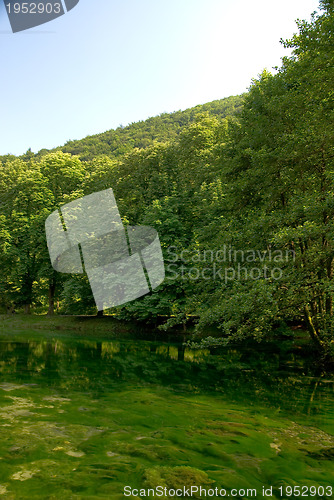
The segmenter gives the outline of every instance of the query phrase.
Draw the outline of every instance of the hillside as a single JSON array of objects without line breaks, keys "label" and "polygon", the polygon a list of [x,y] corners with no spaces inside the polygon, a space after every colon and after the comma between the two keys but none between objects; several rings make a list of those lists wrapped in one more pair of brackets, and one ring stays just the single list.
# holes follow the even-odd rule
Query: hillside
[{"label": "hillside", "polygon": [[293,50],[293,57],[283,59],[281,68],[274,74],[264,71],[252,84],[247,95],[220,100],[183,111],[163,115],[67,144],[52,151],[42,150],[37,156],[30,152],[19,158],[11,156],[2,158],[0,172],[0,259],[2,272],[0,278],[0,306],[3,311],[12,309],[67,314],[95,314],[96,308],[87,276],[57,273],[52,269],[45,239],[45,219],[59,207],[88,194],[112,187],[124,224],[152,226],[158,231],[165,262],[166,278],[160,286],[146,296],[107,311],[119,318],[156,324],[161,329],[186,328],[189,323],[195,323],[198,337],[204,336],[208,327],[220,327],[221,343],[253,337],[258,341],[275,331],[291,334],[290,325],[304,324],[318,350],[326,357],[333,349],[334,310],[333,301],[334,251],[334,112],[333,89],[334,73],[334,14],[331,4],[324,4],[323,12],[313,18],[311,23],[300,22],[298,35],[284,44]]},{"label": "hillside", "polygon": [[[172,113],[164,113],[158,116],[149,118],[147,120],[136,122],[124,127],[120,127],[96,135],[88,136],[84,139],[68,141],[65,145],[55,149],[74,155],[79,155],[81,160],[87,161],[101,155],[107,155],[113,158],[118,158],[136,148],[146,148],[155,141],[162,142],[175,139],[185,127],[194,122],[201,113],[207,113],[220,119],[225,118],[226,116],[239,114],[242,106],[242,96],[233,96],[211,102],[181,111],[177,111]],[[49,151],[45,149],[39,152],[39,155],[44,154]]]}]

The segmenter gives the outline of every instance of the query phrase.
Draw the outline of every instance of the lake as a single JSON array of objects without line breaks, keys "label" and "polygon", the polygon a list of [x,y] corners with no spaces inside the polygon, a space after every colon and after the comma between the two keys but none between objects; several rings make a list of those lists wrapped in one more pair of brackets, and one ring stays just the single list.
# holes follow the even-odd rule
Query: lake
[{"label": "lake", "polygon": [[[180,345],[141,341],[116,341],[75,339],[71,333],[30,340],[16,336],[3,338],[0,342],[0,494],[3,499],[85,499],[124,498],[125,485],[128,498],[138,498],[136,490],[163,487],[171,491],[161,498],[172,498],[174,489],[195,486],[212,491],[217,488],[236,498],[250,498],[247,489],[256,489],[257,498],[263,498],[263,489],[273,488],[271,498],[291,498],[291,487],[304,487],[305,497],[329,498],[333,484],[334,430],[334,377],[321,372],[316,366],[311,352],[305,357],[299,347],[286,341],[280,349],[271,344],[227,348],[218,354],[212,354],[208,351],[193,351]],[[194,490],[193,498],[206,498],[201,493]]]}]

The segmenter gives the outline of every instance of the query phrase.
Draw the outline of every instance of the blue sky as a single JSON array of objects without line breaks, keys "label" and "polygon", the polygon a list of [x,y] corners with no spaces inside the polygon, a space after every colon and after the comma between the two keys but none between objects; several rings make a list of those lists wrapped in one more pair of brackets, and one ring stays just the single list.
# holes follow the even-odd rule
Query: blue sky
[{"label": "blue sky", "polygon": [[23,154],[30,146],[34,152],[64,144],[67,140],[78,139],[165,112],[170,112],[244,92],[254,78],[265,68],[269,69],[280,64],[280,58],[288,53],[279,43],[280,37],[289,38],[296,30],[295,19],[309,19],[311,13],[318,8],[318,0],[252,0],[83,0],[69,13],[45,25],[20,33],[12,34],[4,7],[0,0],[0,66],[1,70],[0,154]]}]

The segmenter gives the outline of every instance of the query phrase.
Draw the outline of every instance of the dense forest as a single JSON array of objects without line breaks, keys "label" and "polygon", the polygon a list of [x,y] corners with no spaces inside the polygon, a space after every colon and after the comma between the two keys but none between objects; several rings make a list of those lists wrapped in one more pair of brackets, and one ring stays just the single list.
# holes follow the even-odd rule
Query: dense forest
[{"label": "dense forest", "polygon": [[304,324],[318,349],[329,354],[334,344],[333,330],[334,188],[334,88],[334,8],[331,1],[321,1],[321,12],[313,15],[310,22],[298,21],[298,33],[290,40],[281,42],[293,51],[272,74],[266,70],[254,80],[245,95],[227,98],[183,111],[159,116],[77,141],[72,141],[52,151],[28,152],[20,157],[10,155],[0,157],[0,233],[1,259],[0,298],[2,313],[15,311],[55,314],[96,314],[96,308],[86,276],[61,274],[52,269],[46,243],[44,224],[49,214],[62,205],[87,194],[109,188],[113,189],[124,224],[153,226],[158,232],[165,259],[166,279],[157,289],[144,297],[107,312],[123,320],[134,320],[157,324],[161,330],[194,324],[196,338],[203,338],[209,326],[219,327],[220,339],[204,338],[204,343],[216,343],[253,337],[260,340],[274,331],[285,332],[289,325]]}]

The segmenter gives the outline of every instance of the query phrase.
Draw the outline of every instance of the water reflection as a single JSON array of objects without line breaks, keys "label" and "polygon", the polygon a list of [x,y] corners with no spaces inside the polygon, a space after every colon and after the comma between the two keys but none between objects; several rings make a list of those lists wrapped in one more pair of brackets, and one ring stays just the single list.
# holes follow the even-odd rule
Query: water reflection
[{"label": "water reflection", "polygon": [[131,384],[144,385],[150,384],[168,387],[180,393],[214,393],[234,402],[239,402],[248,406],[261,405],[297,415],[332,419],[334,379],[321,373],[314,373],[314,365],[311,358],[306,359],[293,349],[274,349],[270,346],[261,350],[252,348],[229,348],[219,355],[211,355],[208,350],[196,351],[181,346],[143,342],[125,342],[67,341],[56,339],[52,341],[36,341],[26,342],[4,341],[0,343],[0,371],[2,382],[17,384],[37,384],[43,387],[60,387],[64,390],[92,392],[99,395],[105,391],[117,391],[121,385]]}]

